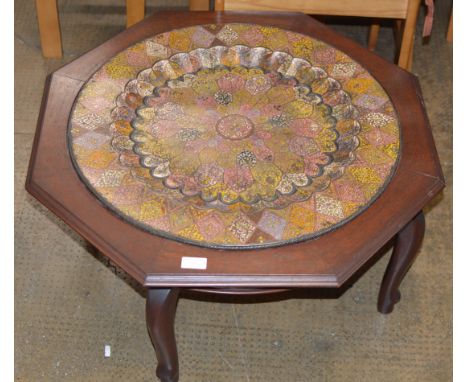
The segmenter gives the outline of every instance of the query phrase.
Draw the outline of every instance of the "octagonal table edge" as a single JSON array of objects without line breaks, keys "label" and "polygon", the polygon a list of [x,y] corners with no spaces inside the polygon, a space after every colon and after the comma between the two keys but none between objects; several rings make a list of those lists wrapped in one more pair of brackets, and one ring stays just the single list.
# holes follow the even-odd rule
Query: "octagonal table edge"
[{"label": "octagonal table edge", "polygon": [[[60,203],[54,202],[54,198],[39,182],[35,182],[31,174],[35,164],[35,158],[44,119],[47,109],[47,99],[53,79],[66,78],[82,84],[86,81],[76,76],[74,72],[67,72],[68,64],[48,77],[40,113],[26,185],[28,191],[80,234],[108,256],[112,260],[126,271],[139,282],[146,286],[156,286],[160,287],[171,286],[209,286],[213,287],[226,285],[239,287],[250,286],[268,287],[283,286],[311,287],[320,286],[339,287],[372,257],[376,251],[395,235],[443,186],[443,178],[436,152],[433,158],[435,174],[429,174],[415,170],[415,176],[428,178],[427,193],[421,199],[419,203],[415,203],[409,211],[405,211],[405,217],[396,225],[371,243],[362,243],[362,247],[354,260],[331,273],[326,272],[318,274],[310,273],[304,274],[296,272],[285,275],[281,274],[241,273],[230,275],[225,273],[189,272],[168,272],[164,268],[159,272],[148,272],[129,259],[127,254],[109,244],[107,240],[99,235],[81,219]],[[192,246],[191,253],[203,255],[208,252],[212,254],[216,253],[221,256],[230,250],[208,250]],[[170,248],[180,247],[180,243],[176,243],[171,240],[158,237],[155,241],[164,243],[163,248]],[[324,239],[322,236],[315,239],[292,245],[306,249],[309,242]],[[267,249],[271,252],[288,252],[283,247]],[[435,146],[431,135],[426,132],[427,140],[426,144]],[[405,76],[413,77],[413,81],[417,81],[414,76],[401,69],[394,69],[402,71]],[[310,19],[315,25],[319,23]],[[66,109],[63,113],[70,113]],[[138,41],[145,37],[139,37]]]}]

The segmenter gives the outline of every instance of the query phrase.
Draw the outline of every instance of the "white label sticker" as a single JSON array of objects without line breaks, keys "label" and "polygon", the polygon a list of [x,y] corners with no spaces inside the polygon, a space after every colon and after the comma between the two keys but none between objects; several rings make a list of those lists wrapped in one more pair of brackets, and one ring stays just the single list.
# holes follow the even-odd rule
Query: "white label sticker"
[{"label": "white label sticker", "polygon": [[181,268],[184,269],[198,269],[203,270],[207,269],[207,258],[193,257],[182,257],[181,262]]},{"label": "white label sticker", "polygon": [[109,358],[111,355],[111,349],[110,345],[105,345],[104,350],[104,356],[105,358]]}]

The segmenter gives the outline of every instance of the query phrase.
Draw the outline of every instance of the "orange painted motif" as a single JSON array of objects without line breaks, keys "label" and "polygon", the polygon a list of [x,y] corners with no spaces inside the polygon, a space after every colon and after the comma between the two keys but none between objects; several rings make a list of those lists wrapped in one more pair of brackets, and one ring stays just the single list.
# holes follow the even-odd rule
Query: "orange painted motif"
[{"label": "orange painted motif", "polygon": [[383,190],[391,177],[399,155],[399,125],[393,106],[386,93],[369,73],[345,54],[322,42],[306,36],[276,28],[247,24],[197,26],[171,31],[142,41],[120,53],[106,64],[85,84],[76,101],[69,128],[71,152],[80,176],[93,192],[113,211],[138,226],[155,234],[203,246],[247,248],[278,245],[314,237],[347,222],[365,209]]}]

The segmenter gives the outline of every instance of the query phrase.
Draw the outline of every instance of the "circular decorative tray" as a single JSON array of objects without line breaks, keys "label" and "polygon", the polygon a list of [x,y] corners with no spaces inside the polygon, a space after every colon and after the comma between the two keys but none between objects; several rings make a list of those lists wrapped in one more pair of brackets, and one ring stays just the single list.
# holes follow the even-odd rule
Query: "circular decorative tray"
[{"label": "circular decorative tray", "polygon": [[365,209],[383,190],[392,175],[399,154],[399,128],[394,108],[386,93],[367,71],[343,53],[324,43],[307,36],[275,28],[249,24],[226,24],[197,26],[164,33],[131,46],[103,66],[85,85],[76,100],[69,127],[70,153],[80,176],[94,194],[107,206],[124,219],[157,235],[195,244],[223,248],[244,248],[273,246],[311,238],[347,222]]}]

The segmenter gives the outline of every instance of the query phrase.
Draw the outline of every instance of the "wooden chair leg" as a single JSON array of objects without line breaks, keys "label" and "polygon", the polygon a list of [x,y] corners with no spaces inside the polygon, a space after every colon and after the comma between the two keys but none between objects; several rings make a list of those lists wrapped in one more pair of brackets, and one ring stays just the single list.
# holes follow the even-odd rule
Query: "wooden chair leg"
[{"label": "wooden chair leg", "polygon": [[391,313],[395,304],[400,300],[400,293],[398,289],[405,275],[415,258],[422,242],[425,230],[425,221],[423,212],[421,210],[397,235],[396,242],[393,251],[392,256],[386,270],[381,286],[378,302],[378,310],[383,314]]},{"label": "wooden chair leg", "polygon": [[408,60],[406,70],[411,71],[412,69],[414,54],[414,47],[415,39],[413,38],[410,49],[410,52],[408,56]]},{"label": "wooden chair leg", "polygon": [[189,3],[189,7],[190,11],[209,11],[210,0],[190,0]]},{"label": "wooden chair leg", "polygon": [[448,42],[452,42],[453,40],[453,10],[452,10],[450,18],[448,27],[447,32],[446,38]]},{"label": "wooden chair leg", "polygon": [[152,288],[148,290],[146,305],[146,320],[148,329],[156,354],[158,362],[156,373],[157,377],[163,382],[177,382],[179,378],[178,356],[175,337],[174,322],[178,298],[180,289],[176,288],[166,289],[160,289]]},{"label": "wooden chair leg", "polygon": [[407,16],[405,20],[404,27],[398,61],[398,66],[408,70],[408,66],[410,62],[410,58],[409,57],[412,52],[411,48],[411,44],[413,44],[418,14],[421,0],[409,0],[408,7]]},{"label": "wooden chair leg", "polygon": [[403,29],[404,21],[399,19],[395,19],[393,31],[395,44],[396,51],[395,58],[396,56],[396,61],[398,61],[399,55],[401,48],[402,37],[403,33]]},{"label": "wooden chair leg", "polygon": [[376,47],[378,39],[378,35],[380,30],[380,26],[377,22],[373,22],[370,27],[368,41],[368,49],[372,51],[374,51]]},{"label": "wooden chair leg", "polygon": [[36,0],[36,7],[39,29],[42,51],[44,57],[49,58],[62,58],[62,49],[61,36],[57,4],[57,0]]},{"label": "wooden chair leg", "polygon": [[215,6],[214,4],[215,10],[216,11],[224,11],[224,0],[215,0]]},{"label": "wooden chair leg", "polygon": [[127,28],[135,24],[144,19],[145,15],[145,0],[126,0],[127,16],[127,22],[126,24]]}]

